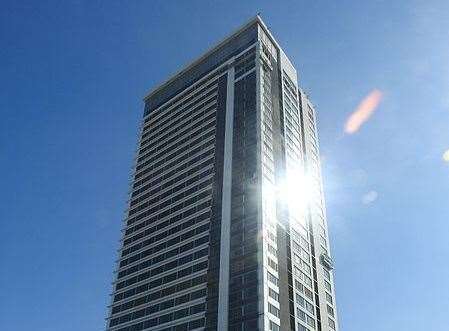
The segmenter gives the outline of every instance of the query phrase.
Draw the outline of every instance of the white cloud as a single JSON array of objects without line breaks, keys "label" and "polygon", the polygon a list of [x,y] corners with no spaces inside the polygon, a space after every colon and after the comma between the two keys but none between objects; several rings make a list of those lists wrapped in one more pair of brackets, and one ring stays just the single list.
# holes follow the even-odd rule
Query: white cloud
[{"label": "white cloud", "polygon": [[363,195],[362,199],[362,203],[366,205],[368,205],[376,201],[378,197],[378,193],[376,191],[372,190]]}]

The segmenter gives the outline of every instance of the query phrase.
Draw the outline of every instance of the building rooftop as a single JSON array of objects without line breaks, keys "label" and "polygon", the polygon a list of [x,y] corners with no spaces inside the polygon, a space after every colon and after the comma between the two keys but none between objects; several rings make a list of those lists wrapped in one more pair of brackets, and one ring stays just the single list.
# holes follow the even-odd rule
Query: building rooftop
[{"label": "building rooftop", "polygon": [[263,21],[259,14],[255,16],[221,41],[211,48],[198,58],[173,75],[168,79],[164,82],[154,88],[144,97],[144,101],[146,101],[150,98],[154,96],[163,89],[168,86],[176,80],[181,77],[186,73],[193,70],[194,68],[198,66],[217,51],[237,36],[242,34],[248,30],[252,27],[258,24],[263,28],[265,32],[270,38],[274,45],[280,49],[278,44]]}]

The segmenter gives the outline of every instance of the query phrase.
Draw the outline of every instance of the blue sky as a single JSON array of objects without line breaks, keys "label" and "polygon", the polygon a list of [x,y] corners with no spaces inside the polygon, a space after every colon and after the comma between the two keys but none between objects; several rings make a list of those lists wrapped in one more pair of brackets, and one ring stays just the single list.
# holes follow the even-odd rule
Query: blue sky
[{"label": "blue sky", "polygon": [[[441,156],[449,147],[449,1],[303,1],[231,1],[77,1],[69,2],[3,1],[0,5],[0,172],[2,176],[0,196],[0,260],[0,330],[71,331],[103,329],[123,215],[126,205],[129,177],[143,105],[142,97],[153,87],[259,12],[298,69],[301,83],[317,107],[329,225],[336,270],[337,301],[342,331],[442,330],[446,326],[449,309],[449,165]],[[348,135],[343,132],[345,121],[365,96],[377,88],[384,97],[373,116],[354,134]]]}]

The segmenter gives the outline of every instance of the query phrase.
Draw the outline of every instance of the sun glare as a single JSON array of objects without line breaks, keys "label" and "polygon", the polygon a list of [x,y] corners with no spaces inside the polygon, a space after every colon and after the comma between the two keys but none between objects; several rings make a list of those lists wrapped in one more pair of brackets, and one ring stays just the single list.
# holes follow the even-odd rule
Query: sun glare
[{"label": "sun glare", "polygon": [[314,184],[310,177],[301,171],[295,171],[287,174],[284,180],[283,179],[277,187],[277,196],[280,201],[288,205],[290,213],[299,218],[305,214],[315,190]]}]

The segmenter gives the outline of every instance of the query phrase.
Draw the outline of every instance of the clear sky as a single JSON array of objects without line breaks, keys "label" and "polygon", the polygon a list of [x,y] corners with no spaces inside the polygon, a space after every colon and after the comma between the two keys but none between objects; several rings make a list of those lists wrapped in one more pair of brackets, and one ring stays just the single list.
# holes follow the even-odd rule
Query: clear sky
[{"label": "clear sky", "polygon": [[[449,147],[449,1],[266,1],[7,1],[0,3],[0,170],[1,176],[0,209],[0,330],[71,331],[103,330],[122,220],[126,204],[129,177],[143,108],[142,97],[152,88],[259,12],[298,69],[301,83],[317,107],[329,225],[334,258],[338,309],[342,331],[396,331],[447,330],[449,309],[449,162],[443,161],[443,154]],[[366,96],[380,96],[371,118],[355,133],[347,134],[344,130],[347,119]]]}]

